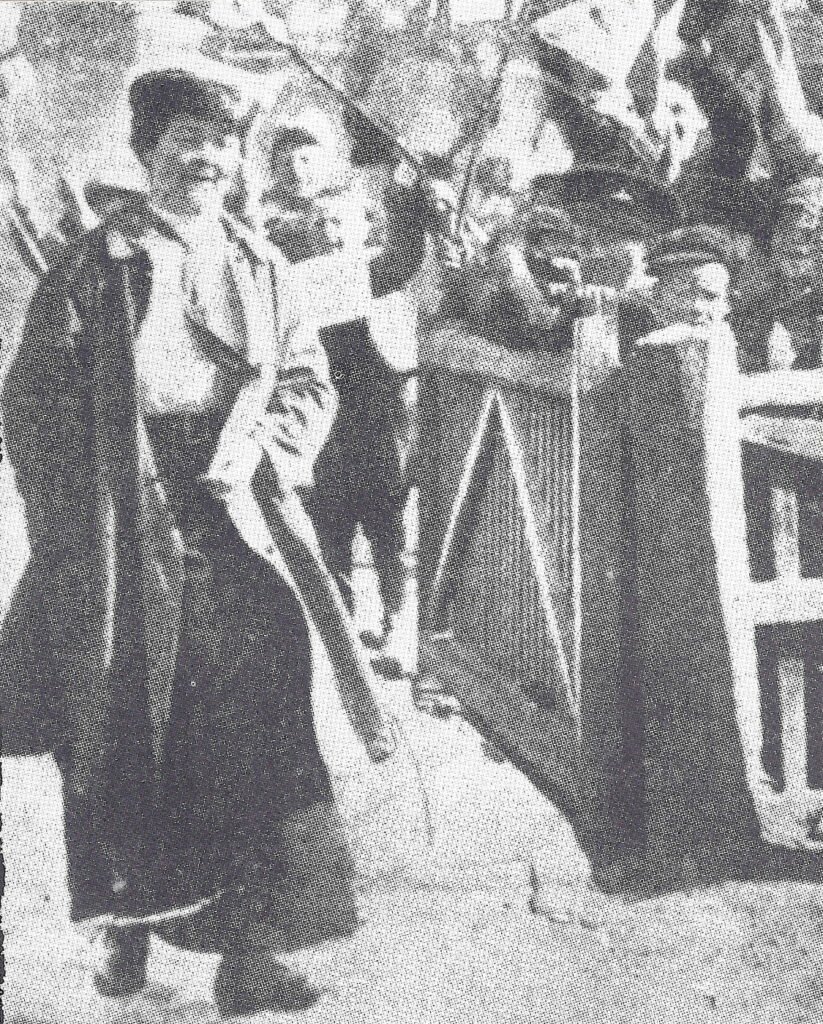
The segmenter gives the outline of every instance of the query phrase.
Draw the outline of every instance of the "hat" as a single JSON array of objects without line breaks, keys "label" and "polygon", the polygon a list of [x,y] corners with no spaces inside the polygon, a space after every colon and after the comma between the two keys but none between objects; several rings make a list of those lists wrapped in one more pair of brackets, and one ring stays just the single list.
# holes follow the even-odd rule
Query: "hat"
[{"label": "hat", "polygon": [[649,250],[646,263],[651,273],[671,267],[689,264],[694,266],[711,263],[719,263],[731,268],[736,261],[737,255],[735,251],[734,240],[729,233],[719,226],[707,224],[701,224],[677,229],[662,236]]},{"label": "hat", "polygon": [[619,232],[644,236],[658,233],[670,226],[683,224],[683,211],[674,193],[668,185],[651,177],[609,165],[581,164],[560,175],[541,175],[534,180],[533,189],[538,201],[548,203],[566,211],[575,211],[572,218],[581,224],[607,223]]},{"label": "hat", "polygon": [[237,89],[223,82],[200,77],[178,68],[149,72],[135,79],[129,90],[129,101],[133,114],[131,143],[136,153],[141,154],[154,148],[170,122],[175,116],[183,114],[218,125],[227,133],[245,137],[251,123],[250,112],[241,110],[241,98]]},{"label": "hat", "polygon": [[566,212],[558,208],[540,204],[534,206],[529,209],[523,219],[523,228],[526,241],[532,245],[538,245],[547,239],[551,239],[578,247],[582,239],[580,229]]}]

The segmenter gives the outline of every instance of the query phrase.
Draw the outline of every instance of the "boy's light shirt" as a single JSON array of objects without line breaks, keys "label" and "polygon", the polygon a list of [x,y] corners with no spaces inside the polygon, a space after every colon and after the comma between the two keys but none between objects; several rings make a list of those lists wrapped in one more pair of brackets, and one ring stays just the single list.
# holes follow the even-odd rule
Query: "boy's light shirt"
[{"label": "boy's light shirt", "polygon": [[300,319],[320,328],[367,318],[371,315],[373,302],[371,286],[370,265],[373,254],[369,249],[344,247],[327,254],[290,265],[285,281],[285,292],[288,308]]},{"label": "boy's light shirt", "polygon": [[337,247],[331,252],[291,264],[287,275],[285,295],[289,308],[300,319],[319,329],[370,317],[373,303],[370,266],[376,251],[367,245],[371,225],[368,218],[366,196],[356,182],[351,184],[345,190],[319,199],[325,218],[328,234]]}]

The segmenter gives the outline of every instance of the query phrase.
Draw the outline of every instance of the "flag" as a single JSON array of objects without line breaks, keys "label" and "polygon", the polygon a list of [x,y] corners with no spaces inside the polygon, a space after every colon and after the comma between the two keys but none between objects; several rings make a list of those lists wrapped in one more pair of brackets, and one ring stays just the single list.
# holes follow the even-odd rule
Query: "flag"
[{"label": "flag", "polygon": [[611,86],[624,86],[637,57],[655,25],[655,8],[653,0],[567,0],[546,15],[532,22],[531,30],[549,46],[562,50],[581,64],[596,72]]}]

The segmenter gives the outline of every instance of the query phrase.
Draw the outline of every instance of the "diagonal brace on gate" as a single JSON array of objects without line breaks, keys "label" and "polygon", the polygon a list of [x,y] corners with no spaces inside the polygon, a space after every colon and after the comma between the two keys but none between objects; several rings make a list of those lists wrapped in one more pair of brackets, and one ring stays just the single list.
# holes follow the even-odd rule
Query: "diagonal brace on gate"
[{"label": "diagonal brace on gate", "polygon": [[487,477],[488,457],[495,443],[502,442],[507,457],[520,511],[532,569],[537,586],[543,619],[551,645],[554,667],[565,689],[569,710],[575,712],[578,703],[573,673],[566,654],[554,605],[553,593],[557,590],[557,581],[550,552],[552,548],[545,527],[536,512],[539,502],[526,468],[522,447],[510,413],[500,390],[492,388],[486,392],[451,511],[432,586],[430,601],[431,617],[436,622],[439,618],[452,585],[454,569],[477,507],[477,502]]}]

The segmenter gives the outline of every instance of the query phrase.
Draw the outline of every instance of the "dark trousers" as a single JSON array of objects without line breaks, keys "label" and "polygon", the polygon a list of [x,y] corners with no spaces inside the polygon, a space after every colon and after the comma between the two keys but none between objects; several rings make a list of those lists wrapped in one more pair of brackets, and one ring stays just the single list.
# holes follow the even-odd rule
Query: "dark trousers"
[{"label": "dark trousers", "polygon": [[405,379],[384,361],[372,342],[365,322],[360,321],[321,332],[340,402],[337,420],[328,442],[315,465],[315,490],[306,500],[328,566],[337,579],[346,602],[351,607],[352,544],[359,525],[370,544],[384,608],[389,615],[399,612],[403,602],[405,569],[402,556],[405,544],[403,515],[410,488],[401,455],[407,425],[402,393]]}]

